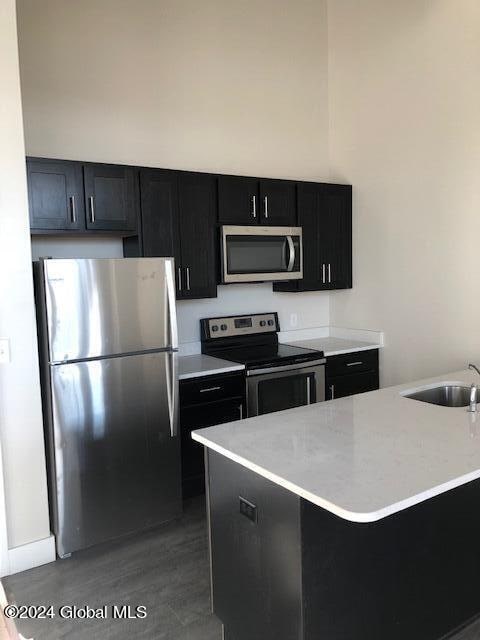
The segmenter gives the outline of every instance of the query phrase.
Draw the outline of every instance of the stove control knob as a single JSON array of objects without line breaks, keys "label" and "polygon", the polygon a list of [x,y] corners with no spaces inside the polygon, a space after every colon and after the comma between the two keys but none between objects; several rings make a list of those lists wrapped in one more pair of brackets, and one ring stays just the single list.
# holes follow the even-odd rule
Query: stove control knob
[{"label": "stove control knob", "polygon": [[212,332],[214,332],[218,331],[218,325],[212,325],[211,328]]},{"label": "stove control knob", "polygon": [[260,326],[263,327],[266,325],[266,321],[265,320],[261,320],[260,322]]},{"label": "stove control knob", "polygon": [[274,322],[273,320],[268,320],[268,324],[269,326],[273,326]]},{"label": "stove control knob", "polygon": [[221,328],[222,331],[228,330],[226,329],[228,328],[226,324],[222,324],[220,328]]}]

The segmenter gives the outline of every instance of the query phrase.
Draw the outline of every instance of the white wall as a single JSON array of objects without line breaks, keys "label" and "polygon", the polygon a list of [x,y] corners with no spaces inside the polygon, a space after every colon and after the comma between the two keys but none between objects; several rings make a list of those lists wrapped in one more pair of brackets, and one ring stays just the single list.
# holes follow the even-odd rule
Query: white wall
[{"label": "white wall", "polygon": [[[18,0],[20,58],[27,153],[33,155],[300,179],[319,179],[328,177],[327,25],[325,0],[243,0],[239,2],[183,0],[83,0],[77,3],[60,0]],[[198,340],[198,319],[213,314],[278,310],[283,328],[291,328],[289,310],[298,309],[298,328],[328,324],[328,294],[272,294],[271,285],[220,287],[218,300],[179,303],[180,340]],[[34,240],[33,255],[110,257],[120,245],[68,240],[64,246],[43,238]]]},{"label": "white wall", "polygon": [[237,3],[220,0],[84,0],[75,3],[64,0],[18,0],[19,38],[26,144],[28,154],[200,170],[298,178],[322,178],[328,174],[327,61],[326,0],[243,0]]},{"label": "white wall", "polygon": [[8,542],[10,548],[48,537],[50,533],[49,524],[43,435],[34,310],[26,183],[16,27],[15,0],[3,0],[0,4],[0,83],[1,89],[0,112],[0,300],[0,336],[9,338],[11,342],[11,363],[0,365],[0,434],[2,446],[6,501]]},{"label": "white wall", "polygon": [[270,312],[278,311],[280,326],[282,331],[329,326],[329,292],[312,292],[299,294],[291,293],[273,293],[271,284],[265,284],[231,285],[218,286],[218,298],[192,301],[181,301],[177,302],[179,341],[185,343],[199,340],[199,319],[207,317],[214,317],[218,315],[227,315]]},{"label": "white wall", "polygon": [[476,0],[404,0],[330,0],[329,5],[329,77],[330,159],[333,178],[354,183],[354,289],[331,296],[331,324],[384,329],[387,343],[382,355],[382,380],[385,385],[466,367],[468,360],[480,361],[480,249],[480,3]]}]

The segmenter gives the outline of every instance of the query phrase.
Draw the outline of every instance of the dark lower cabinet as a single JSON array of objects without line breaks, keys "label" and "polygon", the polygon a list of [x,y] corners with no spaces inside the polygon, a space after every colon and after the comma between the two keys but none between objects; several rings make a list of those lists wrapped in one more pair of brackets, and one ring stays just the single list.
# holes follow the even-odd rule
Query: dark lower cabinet
[{"label": "dark lower cabinet", "polygon": [[81,164],[74,162],[27,158],[27,172],[30,224],[32,230],[45,230],[77,231],[85,229],[85,215],[82,170]]},{"label": "dark lower cabinet", "polygon": [[303,230],[303,279],[275,283],[273,287],[274,291],[307,291],[352,288],[352,189],[350,185],[310,183],[297,184],[297,198],[298,224]]},{"label": "dark lower cabinet", "polygon": [[327,400],[335,399],[369,391],[375,390],[379,388],[379,370],[378,349],[372,349],[372,350],[357,352],[336,356],[327,357],[326,367],[325,398]]},{"label": "dark lower cabinet", "polygon": [[204,459],[203,446],[191,439],[191,432],[198,429],[241,419],[246,415],[245,406],[245,382],[244,373],[239,374],[226,374],[219,376],[210,376],[180,381],[180,417],[182,468],[182,487],[184,499],[203,494],[205,490]]},{"label": "dark lower cabinet", "polygon": [[364,523],[351,522],[333,514],[213,451],[208,450],[208,491],[213,611],[223,624],[225,640],[436,640],[445,639],[480,613],[480,600],[476,587],[480,565],[480,556],[475,551],[480,534],[480,516],[476,507],[480,496],[480,481],[476,480],[377,521]]},{"label": "dark lower cabinet", "polygon": [[176,278],[176,294],[178,299],[186,299],[216,297],[217,291],[215,240],[216,194],[215,178],[207,174],[203,174],[155,169],[145,169],[140,171],[140,188],[142,231],[137,254],[148,257],[174,256],[175,260]]},{"label": "dark lower cabinet", "polygon": [[137,170],[132,167],[118,165],[96,164],[87,164],[83,166],[84,174],[85,199],[87,212],[87,229],[106,231],[129,231],[133,232],[137,230]]}]

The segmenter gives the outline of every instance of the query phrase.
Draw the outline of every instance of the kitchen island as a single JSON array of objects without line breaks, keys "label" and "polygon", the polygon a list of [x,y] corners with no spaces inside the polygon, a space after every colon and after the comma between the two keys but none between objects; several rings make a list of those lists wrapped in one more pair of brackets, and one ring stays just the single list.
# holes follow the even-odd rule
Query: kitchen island
[{"label": "kitchen island", "polygon": [[467,386],[477,381],[472,371],[462,371],[431,379],[208,428],[193,433],[193,438],[206,447],[213,600],[213,609],[224,625],[226,640],[438,640],[480,613],[480,595],[477,585],[480,568],[480,414],[468,413],[465,407],[453,408],[429,404],[405,397],[409,392],[447,382]]}]

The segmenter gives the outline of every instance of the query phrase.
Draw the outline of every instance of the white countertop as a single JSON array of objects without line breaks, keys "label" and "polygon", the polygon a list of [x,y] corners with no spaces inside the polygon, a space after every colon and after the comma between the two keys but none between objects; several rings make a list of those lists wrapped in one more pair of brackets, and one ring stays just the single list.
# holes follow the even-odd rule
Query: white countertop
[{"label": "white countertop", "polygon": [[436,386],[440,382],[456,382],[467,385],[480,380],[474,372],[466,370],[421,381],[257,417],[195,431],[191,436],[197,441],[344,519],[356,522],[370,522],[378,520],[480,477],[480,413],[468,413],[465,408],[452,408],[433,405],[403,397],[400,393],[426,386]]},{"label": "white countertop", "polygon": [[287,343],[295,346],[313,349],[322,350],[325,356],[331,356],[367,350],[374,349],[378,349],[382,347],[381,342],[366,342],[357,340],[334,337],[327,337],[296,341],[288,341]]},{"label": "white countertop", "polygon": [[237,363],[201,354],[186,356],[179,356],[178,360],[179,376],[179,380],[200,377],[210,375],[228,373],[228,372],[244,370],[244,365]]}]

